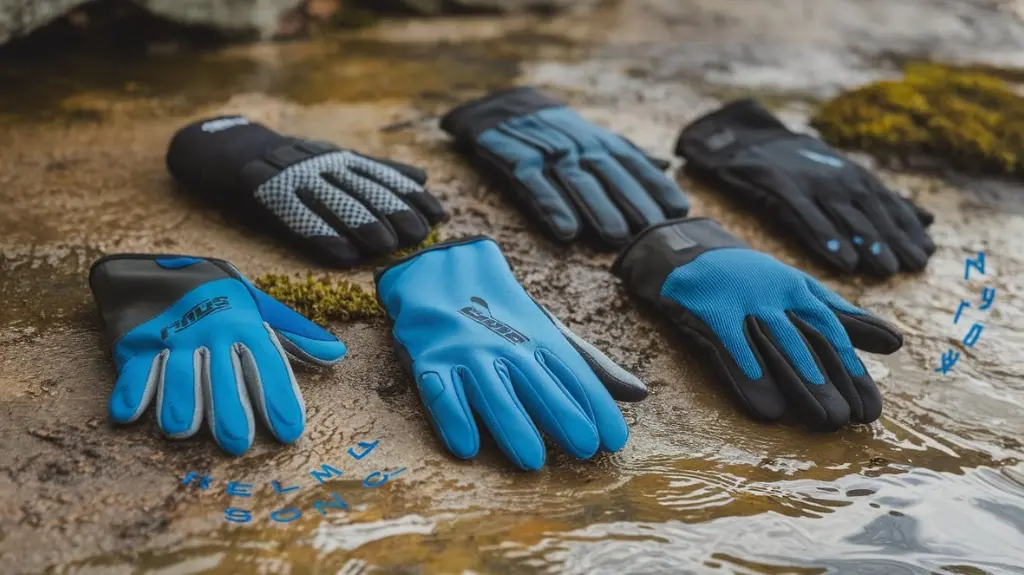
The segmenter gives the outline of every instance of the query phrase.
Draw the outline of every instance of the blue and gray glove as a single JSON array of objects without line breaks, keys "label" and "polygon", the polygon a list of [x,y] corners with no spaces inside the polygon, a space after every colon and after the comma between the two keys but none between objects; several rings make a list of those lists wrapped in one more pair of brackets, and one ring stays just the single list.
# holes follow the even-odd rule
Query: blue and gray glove
[{"label": "blue and gray glove", "polygon": [[283,443],[292,443],[302,434],[305,424],[305,407],[286,354],[310,364],[329,365],[339,360],[347,350],[334,336],[253,286],[236,268],[224,260],[183,256],[119,254],[104,257],[91,266],[90,285],[113,349],[118,377],[108,404],[112,421],[125,424],[139,418],[155,397],[158,426],[172,439],[194,436],[205,417],[219,447],[236,456],[250,448],[254,438],[254,408],[273,435]]},{"label": "blue and gray glove", "polygon": [[625,138],[587,121],[560,102],[530,87],[521,87],[496,93],[464,104],[448,112],[441,122],[441,128],[455,137],[457,143],[484,173],[495,176],[496,184],[513,197],[557,242],[573,242],[587,228],[608,246],[619,247],[625,244],[633,233],[667,218],[685,216],[690,205],[677,184],[663,173],[669,163],[648,156]]},{"label": "blue and gray glove", "polygon": [[672,220],[646,230],[620,254],[612,271],[624,281],[630,291],[666,315],[708,355],[719,379],[727,384],[746,409],[758,419],[778,420],[789,407],[802,420],[816,429],[835,430],[848,423],[869,423],[881,416],[882,404],[880,391],[853,349],[891,355],[902,346],[902,335],[897,329],[846,302],[812,277],[746,245],[711,219]]},{"label": "blue and gray glove", "polygon": [[576,335],[532,299],[517,282],[497,244],[488,238],[478,237],[430,247],[376,273],[378,298],[392,320],[395,347],[407,371],[413,376],[427,412],[441,441],[455,457],[470,458],[478,453],[480,438],[476,418],[482,421],[507,457],[523,470],[538,470],[545,462],[544,434],[576,458],[588,459],[600,449],[615,451],[624,446],[629,430],[613,398],[625,401],[640,401],[648,392],[642,383]]}]

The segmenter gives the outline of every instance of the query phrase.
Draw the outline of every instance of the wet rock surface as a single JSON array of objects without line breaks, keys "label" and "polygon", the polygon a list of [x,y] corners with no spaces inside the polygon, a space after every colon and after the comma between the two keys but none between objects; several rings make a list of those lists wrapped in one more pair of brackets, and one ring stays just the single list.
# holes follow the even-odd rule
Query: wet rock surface
[{"label": "wet rock surface", "polygon": [[[764,426],[745,417],[673,330],[635,303],[607,270],[614,255],[549,243],[454,153],[436,120],[451,105],[495,88],[532,82],[563,98],[590,118],[667,157],[680,126],[733,95],[759,95],[795,128],[805,127],[815,99],[862,81],[896,74],[895,62],[906,56],[1002,64],[1020,51],[1024,29],[1008,3],[850,0],[752,2],[637,0],[568,19],[530,15],[396,22],[315,41],[231,48],[212,53],[157,55],[110,64],[81,53],[43,61],[7,61],[0,71],[0,300],[0,554],[5,572],[124,573],[163,568],[200,573],[524,572],[610,573],[695,572],[1021,572],[1024,535],[1024,386],[1024,254],[1015,240],[1024,228],[1024,195],[1003,182],[880,172],[883,179],[938,215],[931,232],[939,248],[926,272],[881,283],[832,276],[756,219],[677,173],[698,215],[712,216],[756,247],[821,278],[846,298],[896,324],[906,335],[906,347],[894,357],[863,356],[886,396],[885,415],[876,425],[815,434],[791,422]],[[333,370],[296,369],[309,411],[307,434],[287,449],[262,433],[246,457],[226,458],[205,434],[184,443],[164,440],[151,417],[129,428],[112,428],[105,415],[115,372],[86,285],[87,266],[102,253],[134,251],[209,254],[231,260],[250,277],[266,273],[327,275],[372,288],[371,268],[341,272],[316,268],[287,247],[235,227],[215,211],[176,190],[162,163],[167,141],[177,127],[200,116],[239,112],[279,129],[424,166],[453,219],[441,228],[442,239],[486,232],[500,242],[524,287],[568,325],[651,384],[652,398],[624,408],[633,436],[624,451],[578,463],[552,449],[543,472],[516,472],[488,442],[474,462],[456,461],[442,451],[396,358],[383,320],[331,324],[351,352]],[[971,309],[953,325],[959,301],[978,302],[983,286],[997,289],[996,304],[986,313]],[[964,281],[964,260],[985,251],[986,273]],[[985,324],[978,345],[965,349],[959,342],[973,321]],[[949,347],[962,357],[947,375],[934,371]],[[320,484],[309,472],[327,464],[344,473]],[[208,490],[182,484],[189,471],[211,476]],[[228,495],[229,482],[253,484],[251,498]],[[252,511],[247,524],[225,520],[230,507]],[[377,441],[376,450],[358,460],[359,442]],[[349,509],[329,507],[336,492]],[[381,472],[402,472],[380,486]]]}]

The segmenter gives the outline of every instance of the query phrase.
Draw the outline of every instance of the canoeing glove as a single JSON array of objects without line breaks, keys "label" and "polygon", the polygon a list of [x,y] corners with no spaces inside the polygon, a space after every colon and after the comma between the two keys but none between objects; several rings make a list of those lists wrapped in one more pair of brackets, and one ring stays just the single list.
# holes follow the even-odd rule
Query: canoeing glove
[{"label": "canoeing glove", "polygon": [[217,203],[225,212],[263,232],[276,232],[306,251],[312,257],[332,266],[350,267],[401,248],[419,245],[433,226],[446,218],[440,202],[425,189],[426,173],[419,168],[372,157],[326,143],[281,135],[262,125],[237,115],[200,120],[179,130],[170,143],[166,159],[169,170],[182,187]]},{"label": "canoeing glove", "polygon": [[827,264],[842,272],[863,271],[884,277],[903,271],[922,271],[936,247],[924,229],[934,220],[932,215],[889,189],[867,170],[842,156],[817,138],[792,132],[754,100],[738,100],[696,120],[683,130],[677,144],[677,154],[686,158],[686,170],[697,178],[705,180],[749,210],[794,234],[803,247]]},{"label": "canoeing glove", "polygon": [[812,277],[746,245],[709,218],[669,221],[646,230],[620,254],[612,269],[632,293],[664,314],[705,353],[716,373],[749,412],[759,419],[776,420],[789,408],[807,424],[817,429],[834,430],[848,423],[870,423],[880,416],[882,404],[880,391],[855,352],[854,347],[874,353],[892,354],[902,346],[902,334],[892,326],[843,300]]},{"label": "canoeing glove", "polygon": [[304,432],[305,407],[286,354],[301,361],[319,365],[330,365],[345,355],[345,346],[329,333],[253,286],[234,266],[223,260],[185,256],[120,254],[103,257],[91,267],[90,285],[111,344],[118,375],[109,403],[110,418],[118,424],[136,421],[155,399],[157,424],[166,435],[174,439],[194,436],[205,417],[218,445],[229,454],[238,455],[248,450],[254,439],[254,409],[278,441],[292,443]]},{"label": "canoeing glove", "polygon": [[506,456],[523,470],[538,470],[546,460],[543,433],[569,454],[581,459],[591,458],[599,449],[614,452],[624,446],[629,430],[613,398],[637,402],[648,394],[645,385],[575,334],[530,297],[517,282],[497,244],[489,238],[479,237],[430,247],[376,273],[378,297],[393,324],[393,337],[400,360],[413,378],[428,415],[442,444],[458,458],[475,457],[481,440],[476,420],[482,421]]},{"label": "canoeing glove", "polygon": [[651,158],[626,139],[586,120],[560,102],[528,86],[495,93],[448,111],[440,126],[456,139],[456,143],[485,174],[493,175],[496,183],[526,210],[553,239],[571,243],[587,228],[609,247],[621,247],[633,233],[667,218],[686,215],[690,204],[678,185],[664,174],[668,162]]}]

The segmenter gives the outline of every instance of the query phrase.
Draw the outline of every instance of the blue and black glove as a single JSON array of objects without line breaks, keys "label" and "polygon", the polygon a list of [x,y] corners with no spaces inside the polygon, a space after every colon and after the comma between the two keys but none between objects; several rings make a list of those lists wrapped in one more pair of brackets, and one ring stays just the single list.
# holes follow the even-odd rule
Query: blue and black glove
[{"label": "blue and black glove", "polygon": [[615,451],[624,446],[629,430],[613,398],[637,402],[648,394],[644,384],[576,335],[532,299],[516,281],[496,242],[480,237],[430,247],[376,273],[378,298],[392,321],[396,350],[407,371],[412,375],[435,431],[448,450],[459,458],[471,458],[479,452],[480,436],[475,418],[483,422],[507,457],[523,470],[538,470],[546,460],[543,433],[575,458],[588,459],[600,449]]},{"label": "blue and black glove", "polygon": [[446,218],[440,202],[425,189],[426,175],[422,169],[361,154],[332,144],[282,135],[240,116],[221,116],[191,123],[177,132],[169,145],[166,160],[170,172],[182,187],[218,205],[228,215],[262,232],[275,233],[301,248],[310,256],[332,266],[350,267],[404,247],[417,246],[429,233],[431,227]]},{"label": "blue and black glove", "polygon": [[492,94],[452,109],[441,121],[441,128],[456,138],[456,143],[479,167],[483,173],[495,176],[497,184],[524,208],[556,241],[573,242],[587,228],[609,247],[621,247],[635,233],[652,224],[687,214],[689,203],[679,186],[663,173],[669,163],[648,156],[626,139],[587,121],[565,105],[531,87],[521,87]]},{"label": "blue and black glove", "polygon": [[177,439],[195,435],[205,417],[219,447],[236,456],[250,448],[254,438],[254,408],[273,435],[283,443],[292,443],[302,434],[305,424],[305,407],[286,354],[310,364],[329,365],[339,360],[347,350],[334,336],[253,286],[234,266],[223,260],[183,256],[119,254],[104,257],[91,266],[90,285],[112,347],[118,375],[108,406],[112,421],[125,424],[139,418],[155,397],[157,424],[167,436]]},{"label": "blue and black glove", "polygon": [[874,353],[892,354],[902,346],[902,334],[895,328],[850,304],[805,273],[753,249],[708,218],[669,221],[646,230],[618,256],[612,271],[623,280],[630,291],[671,319],[677,327],[707,354],[719,379],[726,383],[749,413],[763,420],[778,420],[788,408],[814,429],[833,430],[849,423],[869,423],[879,418],[882,408],[881,392],[854,351],[854,347]]},{"label": "blue and black glove", "polygon": [[682,130],[677,145],[677,154],[686,158],[687,172],[716,186],[723,193],[731,196],[743,206],[796,236],[802,246],[825,263],[842,272],[862,271],[881,276],[889,276],[901,271],[921,271],[936,248],[924,229],[935,219],[931,214],[890,190],[866,169],[843,157],[823,142],[809,135],[792,132],[754,100],[738,100],[698,119]]}]

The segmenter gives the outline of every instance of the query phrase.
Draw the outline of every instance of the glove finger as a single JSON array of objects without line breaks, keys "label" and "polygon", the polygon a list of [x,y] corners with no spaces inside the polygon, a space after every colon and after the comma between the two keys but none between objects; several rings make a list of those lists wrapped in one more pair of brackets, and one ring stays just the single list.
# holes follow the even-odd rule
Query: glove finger
[{"label": "glove finger", "polygon": [[215,440],[222,449],[231,455],[241,455],[250,447],[254,439],[254,424],[251,404],[248,397],[238,354],[234,352],[232,343],[218,343],[202,351],[201,367],[206,415]]},{"label": "glove finger", "polygon": [[165,434],[172,438],[184,438],[193,436],[200,428],[203,418],[202,410],[203,406],[201,372],[197,368],[197,363],[201,358],[200,350],[180,350],[169,350],[165,355],[163,373],[159,384],[156,405],[158,424]]},{"label": "glove finger", "polygon": [[645,384],[634,375],[620,366],[608,357],[600,350],[573,332],[557,318],[546,309],[538,304],[545,314],[573,347],[594,373],[616,401],[637,402],[647,398],[648,390]]},{"label": "glove finger", "polygon": [[560,160],[552,169],[552,174],[561,184],[590,228],[594,230],[603,241],[612,246],[624,245],[630,237],[630,226],[597,178],[581,168],[577,157],[572,156]]},{"label": "glove finger", "polygon": [[667,176],[644,156],[633,154],[612,153],[618,161],[647,191],[658,203],[665,215],[670,218],[686,216],[689,210],[689,201],[678,184]]},{"label": "glove finger", "polygon": [[825,209],[831,214],[835,220],[844,230],[859,253],[859,260],[862,267],[877,275],[884,276],[889,276],[898,272],[900,268],[900,263],[883,236],[874,224],[878,219],[870,219],[859,209],[851,204],[840,202],[824,202]]},{"label": "glove finger", "polygon": [[[584,120],[573,111],[565,109],[557,109],[540,113],[528,122],[520,122],[523,127],[527,126],[554,149],[568,151],[558,163],[564,162],[572,168],[579,167],[596,177],[605,194],[590,193],[575,197],[586,205],[578,205],[581,211],[589,210],[600,218],[605,211],[613,220],[623,215],[631,228],[637,230],[664,219],[662,211],[638,182],[608,154],[608,149],[602,139],[604,130]],[[618,208],[610,208],[606,202],[606,196],[611,199]],[[611,243],[618,246],[617,234]]]},{"label": "glove finger", "polygon": [[926,227],[931,224],[934,219],[933,215],[916,206],[913,202],[885,189],[881,195],[881,201],[883,208],[890,214],[896,225],[907,237],[912,244],[918,247],[928,258],[935,253],[936,247],[933,241],[926,231]]},{"label": "glove finger", "polygon": [[544,158],[545,148],[533,143],[530,140],[515,136],[518,132],[505,126],[485,132],[479,139],[478,143],[487,153],[498,157],[494,162],[507,172],[509,177],[518,184],[515,189],[516,199],[532,215],[539,221],[555,239],[564,242],[572,241],[579,235],[581,226],[578,216],[563,193],[544,175],[545,162]]},{"label": "glove finger", "polygon": [[599,447],[605,451],[612,452],[620,450],[627,442],[629,435],[628,427],[622,414],[609,392],[602,383],[596,373],[592,372],[583,358],[575,354],[556,355],[553,351],[540,349],[535,352],[535,357],[541,367],[575,400],[596,430]]},{"label": "glove finger", "polygon": [[[927,265],[928,256],[921,245],[914,241],[902,230],[886,208],[897,206],[896,202],[886,202],[886,196],[877,196],[873,201],[860,203],[860,209],[874,225],[880,235],[894,254],[902,270],[919,271]],[[911,219],[916,225],[916,219]]]},{"label": "glove finger", "polygon": [[675,303],[669,303],[676,324],[710,359],[710,364],[720,381],[727,383],[734,395],[751,415],[761,420],[772,421],[782,417],[786,408],[786,402],[771,373],[764,369],[764,360],[759,350],[752,342],[748,328],[749,323],[730,316],[708,317],[706,323]]},{"label": "glove finger", "polygon": [[795,314],[788,314],[791,321],[802,334],[824,367],[829,381],[833,384],[849,405],[851,421],[861,423],[869,423],[879,418],[882,408],[881,393],[857,355],[849,338],[838,318],[824,305],[805,307]]},{"label": "glove finger", "polygon": [[628,222],[632,230],[639,231],[652,224],[664,221],[665,214],[640,182],[611,156],[604,153],[591,153],[584,155],[580,161],[581,166],[602,182],[604,188],[613,199]]},{"label": "glove finger", "polygon": [[[480,434],[466,395],[462,379],[456,376],[456,370],[452,370],[449,375],[442,371],[424,370],[418,366],[414,379],[422,401],[436,434],[449,452],[459,458],[466,459],[476,456],[479,451],[480,441]],[[407,355],[400,343],[396,340],[396,349]]]},{"label": "glove finger", "polygon": [[738,171],[739,177],[726,172],[720,175],[724,189],[738,190],[757,189],[763,199],[752,206],[761,212],[771,210],[783,224],[784,228],[797,237],[807,249],[837,269],[847,272],[854,272],[859,260],[857,251],[829,214],[823,211],[822,206],[810,199],[811,194],[790,178],[780,174],[774,167],[751,167]]},{"label": "glove finger", "polygon": [[345,345],[329,332],[257,288],[238,272],[238,279],[244,284],[256,303],[261,317],[277,334],[282,347],[292,356],[306,363],[324,366],[331,365],[341,359],[347,351]]},{"label": "glove finger", "polygon": [[341,235],[319,215],[312,211],[296,194],[289,190],[272,190],[261,188],[254,193],[257,201],[266,208],[284,230],[296,237],[311,249],[313,253],[333,265],[348,267],[358,264],[362,259],[358,250],[349,239]]},{"label": "glove finger", "polygon": [[900,349],[903,343],[903,337],[900,331],[886,322],[851,304],[811,277],[807,276],[806,284],[816,298],[827,306],[836,315],[846,331],[854,347],[871,353],[886,354],[891,354]]},{"label": "glove finger", "polygon": [[318,179],[309,183],[308,187],[300,188],[296,193],[309,207],[331,225],[338,232],[348,237],[361,251],[374,255],[386,255],[398,249],[399,243],[395,232],[387,222],[381,220],[359,201],[347,193],[322,179]]},{"label": "glove finger", "polygon": [[254,332],[247,333],[241,342],[235,344],[232,349],[237,361],[236,367],[240,367],[248,389],[250,402],[274,436],[283,443],[291,443],[298,439],[304,431],[306,416],[304,403],[292,370],[285,353],[272,328],[264,322],[265,338]]},{"label": "glove finger", "polygon": [[116,423],[128,423],[136,421],[149,406],[163,377],[164,360],[168,352],[166,351],[156,355],[137,355],[130,358],[120,367],[118,377],[109,399],[109,413],[112,421]]},{"label": "glove finger", "polygon": [[347,166],[356,173],[377,183],[400,197],[424,216],[431,225],[435,225],[443,221],[446,215],[440,202],[423,187],[425,180],[418,180],[409,177],[404,173],[380,162],[375,162],[359,155],[353,155],[347,162]]},{"label": "glove finger", "polygon": [[807,341],[782,311],[758,318],[749,318],[747,327],[780,388],[791,404],[799,419],[811,427],[822,430],[835,430],[848,423],[850,416],[850,405],[825,375],[821,360],[813,353]]},{"label": "glove finger", "polygon": [[[581,459],[589,459],[598,451],[600,441],[595,423],[573,395],[569,392],[568,386],[578,390],[581,384],[573,377],[566,386],[554,378],[549,370],[544,370],[540,365],[527,361],[516,362],[500,359],[495,362],[496,373],[506,386],[510,386],[535,425],[567,453]],[[554,362],[550,356],[542,356],[542,350],[538,350],[535,356],[538,361]],[[611,400],[606,391],[601,388],[602,392]]]},{"label": "glove finger", "polygon": [[511,461],[523,470],[537,470],[543,466],[545,459],[545,449],[541,436],[515,392],[506,372],[501,376],[495,363],[482,358],[474,358],[470,365],[455,368],[452,373],[452,379],[461,382],[470,405],[491,433],[499,447]]},{"label": "glove finger", "polygon": [[416,246],[429,234],[430,228],[425,218],[390,190],[373,180],[359,175],[348,169],[337,167],[324,174],[325,179],[339,188],[344,194],[361,200],[378,219],[386,219],[397,237],[400,246]]}]

